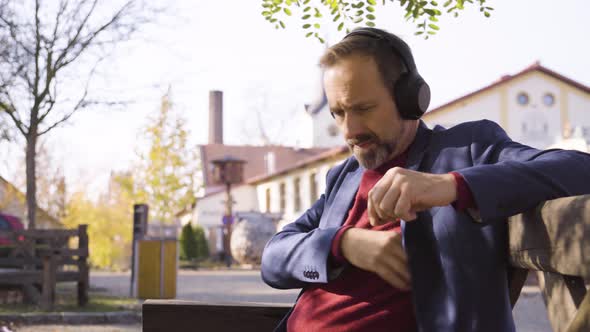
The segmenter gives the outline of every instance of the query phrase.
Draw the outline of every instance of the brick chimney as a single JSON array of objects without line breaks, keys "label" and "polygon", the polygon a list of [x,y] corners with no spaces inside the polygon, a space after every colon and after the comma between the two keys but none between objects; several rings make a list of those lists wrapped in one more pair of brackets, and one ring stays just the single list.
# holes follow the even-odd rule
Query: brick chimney
[{"label": "brick chimney", "polygon": [[223,93],[224,92],[220,91],[213,90],[209,92],[209,144],[223,144]]}]

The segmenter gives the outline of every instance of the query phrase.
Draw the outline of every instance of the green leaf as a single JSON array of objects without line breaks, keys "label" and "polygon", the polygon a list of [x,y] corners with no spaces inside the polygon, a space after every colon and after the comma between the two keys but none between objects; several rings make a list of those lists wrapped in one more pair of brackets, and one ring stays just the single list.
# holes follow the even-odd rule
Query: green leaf
[{"label": "green leaf", "polygon": [[355,15],[357,16],[361,16],[364,12],[363,10],[358,10]]},{"label": "green leaf", "polygon": [[284,29],[285,29],[285,25],[283,21],[279,21],[280,26]]},{"label": "green leaf", "polygon": [[267,11],[263,11],[262,14],[264,16],[270,16],[271,14],[271,12]]},{"label": "green leaf", "polygon": [[492,15],[490,13],[486,11],[484,14],[486,18],[488,18]]},{"label": "green leaf", "polygon": [[438,30],[440,29],[437,25],[433,24],[429,24],[428,26],[432,29],[434,30]]},{"label": "green leaf", "polygon": [[324,39],[320,37],[317,37],[317,38],[321,43],[325,43]]},{"label": "green leaf", "polygon": [[305,5],[306,5],[311,1],[309,0],[304,0],[303,3]]},{"label": "green leaf", "polygon": [[373,13],[371,12],[375,12],[375,8],[371,6],[370,6],[366,7],[366,9],[367,11]]},{"label": "green leaf", "polygon": [[336,7],[331,11],[331,15],[335,15],[338,11],[338,8]]},{"label": "green leaf", "polygon": [[371,14],[367,14],[366,17],[367,19],[371,20],[375,20],[376,16],[375,18],[375,15]]},{"label": "green leaf", "polygon": [[418,31],[413,34],[417,35],[420,35],[424,33],[424,31]]},{"label": "green leaf", "polygon": [[312,15],[307,14],[303,16],[302,19],[305,20],[309,19],[311,16]]},{"label": "green leaf", "polygon": [[340,31],[341,31],[344,26],[344,22],[341,22],[338,27],[337,30]]},{"label": "green leaf", "polygon": [[317,30],[318,29],[320,28],[320,24],[319,23],[315,23],[314,26]]},{"label": "green leaf", "polygon": [[305,24],[301,27],[304,29],[307,29],[311,27],[311,24]]},{"label": "green leaf", "polygon": [[434,22],[438,22],[438,20],[436,16],[429,16],[429,20]]},{"label": "green leaf", "polygon": [[274,23],[278,20],[276,18],[272,18],[270,21],[272,23]]},{"label": "green leaf", "polygon": [[435,16],[435,11],[431,9],[424,9],[424,12],[431,16]]},{"label": "green leaf", "polygon": [[427,33],[431,35],[433,35],[437,33],[434,31],[428,31]]},{"label": "green leaf", "polygon": [[312,8],[308,6],[309,7],[304,8],[303,12],[307,12],[308,11]]},{"label": "green leaf", "polygon": [[452,0],[450,0],[446,1],[443,5],[444,7],[448,7],[452,2]]},{"label": "green leaf", "polygon": [[436,1],[432,1],[429,3],[433,6],[438,6],[438,3]]},{"label": "green leaf", "polygon": [[368,21],[367,20],[366,25],[370,27],[374,27],[376,26],[374,22],[370,21]]},{"label": "green leaf", "polygon": [[310,37],[313,33],[314,32],[309,32],[304,36],[306,37]]},{"label": "green leaf", "polygon": [[368,3],[373,6],[377,5],[376,4],[376,1],[374,0],[367,0],[367,4]]},{"label": "green leaf", "polygon": [[292,14],[290,10],[291,9],[285,8],[283,10],[286,15],[291,16]]},{"label": "green leaf", "polygon": [[363,21],[363,17],[359,17],[354,20],[352,21],[356,24],[357,23],[359,23]]},{"label": "green leaf", "polygon": [[336,15],[333,19],[333,22],[336,22],[339,18],[340,20],[341,15],[340,17],[340,14]]}]

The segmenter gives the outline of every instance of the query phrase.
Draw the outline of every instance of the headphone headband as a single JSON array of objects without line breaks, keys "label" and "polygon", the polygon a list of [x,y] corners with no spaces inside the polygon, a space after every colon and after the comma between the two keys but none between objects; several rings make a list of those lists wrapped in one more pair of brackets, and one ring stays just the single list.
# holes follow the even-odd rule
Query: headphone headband
[{"label": "headphone headband", "polygon": [[385,31],[379,29],[366,27],[357,28],[352,31],[345,36],[343,40],[347,38],[355,35],[360,36],[364,36],[379,40],[383,40],[391,46],[393,50],[401,59],[404,65],[409,72],[417,71],[417,67],[414,60],[409,47],[402,39],[392,34],[384,32]]}]

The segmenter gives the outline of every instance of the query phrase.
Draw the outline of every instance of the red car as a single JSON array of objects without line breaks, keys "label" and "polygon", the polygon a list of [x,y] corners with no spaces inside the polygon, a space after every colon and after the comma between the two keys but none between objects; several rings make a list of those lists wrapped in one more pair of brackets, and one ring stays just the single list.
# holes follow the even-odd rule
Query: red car
[{"label": "red car", "polygon": [[[8,231],[23,230],[24,226],[19,218],[11,215],[0,213],[0,231]],[[8,245],[12,245],[12,240],[2,236],[0,236],[0,246]]]}]

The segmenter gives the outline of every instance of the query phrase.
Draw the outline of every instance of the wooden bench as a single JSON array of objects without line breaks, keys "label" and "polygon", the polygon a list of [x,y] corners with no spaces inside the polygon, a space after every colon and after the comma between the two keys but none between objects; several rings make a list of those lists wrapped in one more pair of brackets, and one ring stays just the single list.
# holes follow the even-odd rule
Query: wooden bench
[{"label": "wooden bench", "polygon": [[[88,303],[89,271],[87,260],[88,256],[88,246],[87,225],[79,225],[78,229],[66,230],[38,230],[0,231],[0,237],[11,239],[12,245],[2,248],[7,249],[7,254],[0,258],[0,286],[19,287],[23,290],[25,300],[30,303],[40,304],[44,310],[51,310],[55,301],[56,282],[77,282],[77,298],[79,307]],[[70,238],[78,238],[77,247],[70,248]]]},{"label": "wooden bench", "polygon": [[[585,282],[590,281],[590,195],[557,199],[546,202],[531,211],[509,218],[509,261],[512,268],[509,274],[509,290],[512,306],[516,303],[529,271],[537,272],[550,323],[555,332],[590,332],[590,294],[586,289]],[[250,304],[218,304],[171,300],[147,300],[143,305],[143,332],[183,330],[224,331],[271,331],[290,308],[290,306]]]}]

